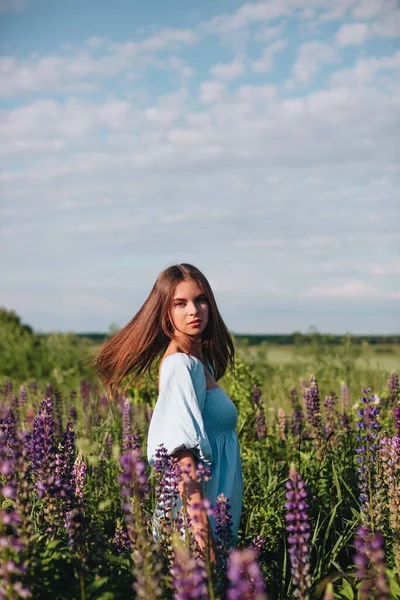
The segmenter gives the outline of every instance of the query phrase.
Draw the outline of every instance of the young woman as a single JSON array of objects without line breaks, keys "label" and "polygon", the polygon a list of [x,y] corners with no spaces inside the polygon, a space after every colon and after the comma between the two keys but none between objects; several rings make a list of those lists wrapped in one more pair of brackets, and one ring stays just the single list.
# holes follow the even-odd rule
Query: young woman
[{"label": "young woman", "polygon": [[[206,278],[196,267],[186,263],[168,267],[158,277],[148,298],[133,319],[110,339],[98,352],[96,364],[100,376],[111,395],[118,390],[123,379],[130,374],[137,376],[150,369],[155,358],[160,356],[158,396],[149,427],[146,458],[153,467],[156,449],[162,442],[170,455],[176,457],[186,475],[181,478],[175,516],[182,509],[184,493],[189,501],[188,513],[191,517],[196,538],[201,548],[205,549],[209,533],[211,540],[211,561],[215,560],[215,518],[208,518],[201,501],[206,496],[213,506],[219,494],[223,493],[231,502],[233,546],[237,543],[242,504],[243,486],[240,451],[236,430],[238,414],[233,402],[216,382],[224,375],[228,364],[234,372],[234,348],[232,339],[219,313],[212,290]],[[199,462],[211,468],[211,480],[198,484],[196,480],[196,469]],[[157,506],[153,518],[153,535],[157,540]]]}]

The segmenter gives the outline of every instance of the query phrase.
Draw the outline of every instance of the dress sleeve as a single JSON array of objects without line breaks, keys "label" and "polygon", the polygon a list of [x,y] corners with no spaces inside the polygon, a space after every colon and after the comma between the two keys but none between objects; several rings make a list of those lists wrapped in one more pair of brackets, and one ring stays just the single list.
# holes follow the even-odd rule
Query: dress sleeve
[{"label": "dress sleeve", "polygon": [[206,394],[206,387],[203,367],[199,361],[182,353],[175,353],[167,357],[162,364],[160,375],[160,393],[152,415],[148,433],[147,446],[147,456],[149,465],[154,466],[156,448],[162,443],[167,449],[169,455],[180,449],[189,449],[193,451],[197,459],[207,465],[213,463],[212,450],[204,426],[202,415]]}]

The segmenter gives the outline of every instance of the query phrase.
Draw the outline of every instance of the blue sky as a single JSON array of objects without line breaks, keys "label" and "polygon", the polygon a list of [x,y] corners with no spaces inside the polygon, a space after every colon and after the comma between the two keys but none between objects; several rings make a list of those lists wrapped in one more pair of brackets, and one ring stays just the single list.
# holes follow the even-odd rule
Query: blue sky
[{"label": "blue sky", "polygon": [[398,149],[400,145],[400,8],[396,0],[270,0],[246,3],[235,0],[112,1],[0,0],[0,210],[0,305],[14,310],[37,330],[106,331],[112,322],[122,327],[141,307],[161,270],[175,263],[190,262],[202,270],[213,288],[221,314],[230,330],[236,333],[283,333],[314,328],[331,333],[400,333],[400,209]]}]

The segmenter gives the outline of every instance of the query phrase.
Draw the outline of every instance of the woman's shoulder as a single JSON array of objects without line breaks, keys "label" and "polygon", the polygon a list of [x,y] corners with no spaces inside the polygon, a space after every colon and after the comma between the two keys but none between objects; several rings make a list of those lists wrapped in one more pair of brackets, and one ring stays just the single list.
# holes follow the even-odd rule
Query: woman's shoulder
[{"label": "woman's shoulder", "polygon": [[171,352],[164,355],[161,361],[159,369],[159,382],[161,385],[161,379],[165,379],[165,376],[171,375],[173,376],[174,372],[179,374],[189,370],[192,379],[196,379],[203,371],[203,366],[200,360],[193,356],[180,352]]}]

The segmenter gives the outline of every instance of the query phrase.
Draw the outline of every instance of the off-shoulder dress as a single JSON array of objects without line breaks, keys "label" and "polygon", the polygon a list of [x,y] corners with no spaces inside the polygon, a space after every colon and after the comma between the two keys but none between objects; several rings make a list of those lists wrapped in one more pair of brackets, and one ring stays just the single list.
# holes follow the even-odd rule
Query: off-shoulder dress
[{"label": "off-shoulder dress", "polygon": [[[234,404],[227,394],[219,387],[207,390],[203,364],[197,357],[178,352],[167,356],[163,361],[160,373],[160,392],[152,416],[148,432],[147,449],[147,458],[150,465],[154,466],[156,448],[163,443],[170,455],[179,449],[190,449],[194,455],[197,464],[200,461],[211,468],[211,480],[202,483],[203,493],[215,507],[217,495],[222,493],[228,498],[231,505],[233,539],[231,547],[236,547],[242,507],[243,484],[240,448],[236,431],[238,413]],[[153,539],[158,539],[157,529],[159,510],[156,506],[153,516]],[[183,506],[179,495],[173,515],[176,517]],[[211,515],[210,522],[215,538],[215,519]],[[208,369],[214,375],[211,365],[207,363]]]}]

